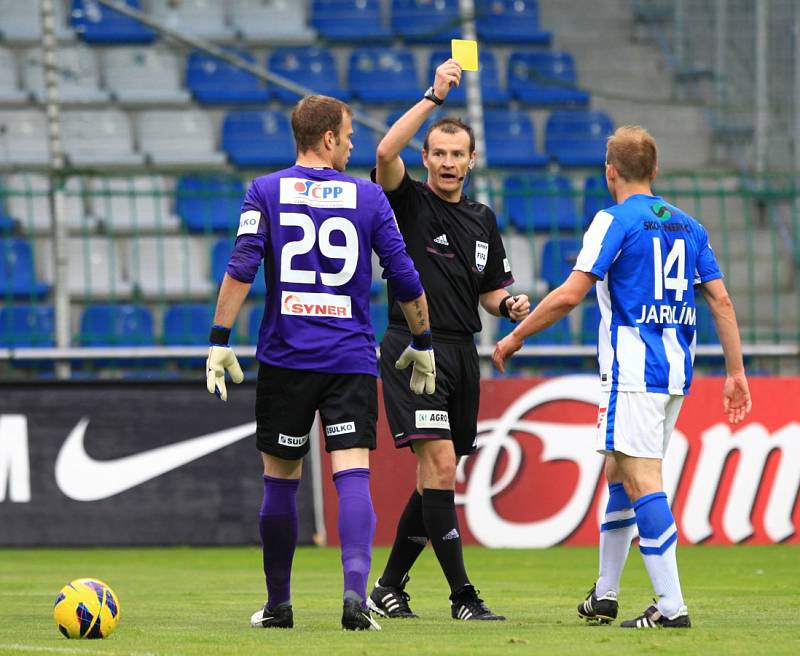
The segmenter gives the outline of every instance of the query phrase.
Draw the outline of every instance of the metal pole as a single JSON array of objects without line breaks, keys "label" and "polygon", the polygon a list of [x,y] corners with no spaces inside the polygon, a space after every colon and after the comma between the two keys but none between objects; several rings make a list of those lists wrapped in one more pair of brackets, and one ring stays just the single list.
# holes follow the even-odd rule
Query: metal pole
[{"label": "metal pole", "polygon": [[714,64],[716,105],[714,113],[717,119],[722,116],[725,107],[726,99],[727,69],[726,71],[727,60],[726,53],[727,31],[727,0],[716,0],[715,7],[715,59]]},{"label": "metal pole", "polygon": [[[796,3],[794,7],[794,116],[794,167],[795,179],[800,173],[800,4]],[[800,212],[800,198],[797,198],[798,212]]]},{"label": "metal pole", "polygon": [[[55,25],[54,0],[40,0],[40,12],[42,24],[42,37],[46,109],[50,154],[49,199],[52,221],[54,270],[54,304],[56,344],[58,348],[68,348],[70,340],[70,305],[68,285],[68,259],[66,247],[67,235],[65,214],[64,179],[64,157],[61,137]],[[56,374],[59,379],[66,379],[70,377],[70,365],[68,361],[57,361],[56,366]]]},{"label": "metal pole", "polygon": [[755,166],[757,174],[762,174],[766,171],[768,142],[769,120],[768,75],[768,0],[756,0],[755,33],[755,56],[756,60],[755,99],[756,112],[755,121]]}]

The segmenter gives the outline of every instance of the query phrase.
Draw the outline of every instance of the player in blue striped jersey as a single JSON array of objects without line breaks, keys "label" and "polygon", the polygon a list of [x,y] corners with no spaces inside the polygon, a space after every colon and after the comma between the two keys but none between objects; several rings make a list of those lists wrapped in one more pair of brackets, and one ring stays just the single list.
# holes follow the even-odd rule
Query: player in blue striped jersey
[{"label": "player in blue striped jersey", "polygon": [[640,126],[622,126],[607,140],[606,181],[616,205],[598,213],[584,236],[583,248],[568,279],[544,298],[532,313],[496,346],[492,361],[503,372],[505,361],[521,348],[524,339],[554,324],[576,307],[595,283],[601,316],[598,332],[598,354],[602,399],[599,410],[598,451],[606,455],[605,470],[609,485],[609,499],[600,533],[600,577],[577,612],[586,619],[605,623],[616,619],[620,576],[632,541],[638,527],[640,550],[658,599],[655,605],[621,626],[631,628],[685,628],[691,625],[679,582],[676,558],[677,529],[662,484],[661,464],[685,394],[690,389],[696,339],[695,288],[701,290],[713,315],[724,354],[727,373],[723,391],[723,407],[731,424],[742,420],[751,407],[735,313],[703,225],[652,193],[651,186],[657,172],[655,140]]}]

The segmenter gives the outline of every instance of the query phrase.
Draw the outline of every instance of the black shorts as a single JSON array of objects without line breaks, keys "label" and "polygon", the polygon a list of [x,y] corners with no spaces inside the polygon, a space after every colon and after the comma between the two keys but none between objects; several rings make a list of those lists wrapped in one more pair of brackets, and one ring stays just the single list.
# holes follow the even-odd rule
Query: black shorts
[{"label": "black shorts", "polygon": [[402,371],[395,368],[395,361],[410,342],[410,332],[390,325],[381,344],[380,368],[383,385],[384,406],[396,447],[411,446],[416,439],[447,439],[452,441],[456,455],[466,455],[474,451],[477,432],[477,420],[480,392],[480,373],[477,351],[471,338],[449,340],[435,335],[433,343],[436,363],[436,392],[432,395],[416,395],[409,388],[411,366]]},{"label": "black shorts", "polygon": [[309,435],[316,413],[319,409],[325,435],[326,452],[354,448],[376,449],[377,385],[375,377],[365,374],[334,374],[288,369],[260,363],[256,393],[257,446],[260,451],[287,460],[301,459],[309,450]]}]

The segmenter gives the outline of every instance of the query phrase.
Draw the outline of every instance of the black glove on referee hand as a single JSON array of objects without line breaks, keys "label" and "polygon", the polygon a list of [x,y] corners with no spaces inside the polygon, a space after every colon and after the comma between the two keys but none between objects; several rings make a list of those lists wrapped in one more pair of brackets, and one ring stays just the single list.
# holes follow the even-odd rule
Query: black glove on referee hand
[{"label": "black glove on referee hand", "polygon": [[411,365],[413,366],[410,381],[410,389],[416,394],[433,394],[435,390],[435,379],[436,375],[435,360],[430,332],[427,331],[421,335],[413,335],[411,344],[406,348],[395,363],[396,369],[404,369]]}]

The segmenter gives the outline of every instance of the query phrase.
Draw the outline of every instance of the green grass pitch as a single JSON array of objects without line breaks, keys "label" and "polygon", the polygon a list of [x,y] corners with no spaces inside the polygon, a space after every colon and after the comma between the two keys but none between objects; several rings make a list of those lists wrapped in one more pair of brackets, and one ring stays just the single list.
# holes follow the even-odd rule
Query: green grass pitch
[{"label": "green grass pitch", "polygon": [[[316,656],[393,654],[711,654],[800,654],[800,546],[783,545],[766,547],[679,547],[678,555],[684,591],[695,627],[687,631],[627,631],[614,626],[588,626],[577,618],[575,607],[592,583],[596,572],[596,549],[559,547],[545,550],[494,550],[467,547],[465,557],[470,574],[490,608],[509,617],[506,623],[458,622],[450,619],[446,584],[429,548],[414,568],[408,589],[419,620],[381,620],[383,632],[345,633],[340,629],[341,581],[338,549],[300,548],[296,556],[293,582],[294,630],[259,630],[249,628],[249,617],[264,600],[259,548],[176,548],[56,550],[0,550],[0,654],[84,654],[121,655],[312,654]],[[59,634],[52,619],[52,604],[58,589],[70,580],[86,575],[107,581],[120,597],[122,620],[116,632],[104,641],[68,641]],[[635,616],[651,602],[650,588],[640,556],[633,548],[624,577],[620,599],[622,619]],[[375,550],[375,571],[384,564],[386,549]]]}]

